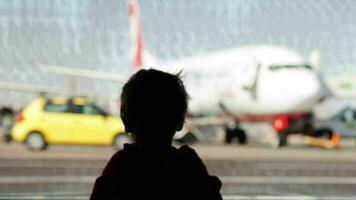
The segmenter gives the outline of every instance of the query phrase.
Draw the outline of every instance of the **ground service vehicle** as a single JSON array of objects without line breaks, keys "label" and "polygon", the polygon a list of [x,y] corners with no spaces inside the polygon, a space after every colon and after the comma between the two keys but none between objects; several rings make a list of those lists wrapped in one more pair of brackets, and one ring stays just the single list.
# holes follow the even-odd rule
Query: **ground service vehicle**
[{"label": "ground service vehicle", "polygon": [[17,116],[15,124],[12,131],[12,136],[15,141],[19,142],[23,142],[32,150],[43,150],[50,144],[84,144],[107,145],[113,145],[121,149],[125,142],[129,142],[129,137],[124,132],[124,126],[120,118],[109,115],[96,105],[83,98],[75,97],[77,98],[51,98],[53,99],[39,98],[34,100]]},{"label": "ground service vehicle", "polygon": [[320,128],[328,129],[332,131],[336,131],[341,137],[345,137],[356,138],[356,108],[346,107],[336,114],[331,117],[330,119],[322,120],[315,120],[314,125],[315,127]]}]

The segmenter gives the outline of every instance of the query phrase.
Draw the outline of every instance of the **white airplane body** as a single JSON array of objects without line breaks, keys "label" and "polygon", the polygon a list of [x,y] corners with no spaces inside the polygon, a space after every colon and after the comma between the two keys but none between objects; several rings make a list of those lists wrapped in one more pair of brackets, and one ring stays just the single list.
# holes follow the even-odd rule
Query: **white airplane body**
[{"label": "white airplane body", "polygon": [[230,112],[239,115],[273,115],[275,114],[309,112],[312,108],[321,98],[321,90],[318,76],[312,68],[308,66],[302,56],[291,50],[283,47],[268,45],[263,45],[249,46],[215,52],[204,55],[192,57],[172,62],[160,63],[147,54],[143,47],[142,29],[139,16],[139,8],[136,0],[129,0],[129,6],[130,34],[133,46],[132,51],[132,61],[136,69],[145,68],[153,68],[173,73],[183,71],[183,78],[186,87],[191,97],[189,111],[194,114],[216,114],[221,112],[221,103]]},{"label": "white airplane body", "polygon": [[184,81],[188,91],[191,96],[190,112],[204,114],[221,112],[220,104],[223,104],[229,112],[238,114],[259,115],[288,113],[303,112],[308,112],[321,97],[319,81],[317,76],[313,70],[307,66],[301,56],[290,50],[281,47],[273,46],[262,45],[258,46],[248,46],[214,53],[207,56],[196,57],[176,62],[158,65],[156,66],[165,66],[158,69],[172,72],[183,71]]}]

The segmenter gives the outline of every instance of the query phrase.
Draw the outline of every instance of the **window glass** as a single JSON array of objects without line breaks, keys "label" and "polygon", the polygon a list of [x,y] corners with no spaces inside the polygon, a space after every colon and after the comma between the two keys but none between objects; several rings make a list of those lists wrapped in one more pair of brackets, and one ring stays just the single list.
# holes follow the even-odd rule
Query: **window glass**
[{"label": "window glass", "polygon": [[93,105],[84,105],[83,108],[83,114],[95,115],[99,115],[103,113],[102,112],[100,109]]},{"label": "window glass", "polygon": [[83,114],[83,107],[84,107],[83,105],[73,104],[69,104],[70,108],[70,112],[73,113]]},{"label": "window glass", "polygon": [[346,109],[344,113],[344,118],[346,122],[352,122],[353,120],[353,111],[349,109]]},{"label": "window glass", "polygon": [[304,64],[306,65],[273,65],[268,68],[272,71],[275,71],[280,69],[284,69],[299,68],[312,69],[310,65]]},{"label": "window glass", "polygon": [[68,112],[68,105],[66,104],[59,104],[47,103],[45,106],[45,111],[50,112]]}]

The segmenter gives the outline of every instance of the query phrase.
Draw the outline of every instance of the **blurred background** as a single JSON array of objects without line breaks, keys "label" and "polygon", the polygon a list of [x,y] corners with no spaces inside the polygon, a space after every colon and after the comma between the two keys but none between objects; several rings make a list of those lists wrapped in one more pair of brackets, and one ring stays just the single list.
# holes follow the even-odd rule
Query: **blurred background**
[{"label": "blurred background", "polygon": [[[356,113],[356,44],[356,2],[352,0],[202,0],[154,0],[148,1],[104,0],[0,0],[0,100],[3,140],[0,144],[0,199],[38,198],[87,199],[94,181],[109,158],[115,151],[111,146],[131,141],[128,137],[118,137],[124,130],[118,115],[118,98],[124,81],[121,77],[130,76],[135,70],[133,46],[129,20],[130,15],[142,30],[144,48],[150,51],[150,56],[164,63],[207,55],[213,52],[255,45],[278,46],[296,53],[315,74],[321,85],[310,109],[309,104],[283,112],[262,110],[255,113],[242,113],[232,126],[220,115],[187,119],[196,126],[186,128],[176,137],[177,145],[190,142],[206,161],[209,171],[220,176],[224,184],[222,191],[225,199],[242,199],[271,198],[275,195],[285,199],[291,198],[340,199],[355,199],[356,173],[355,163]],[[41,112],[65,113],[67,108],[71,114],[98,115],[97,119],[85,118],[78,120],[93,120],[86,126],[90,132],[101,125],[114,130],[105,140],[95,135],[90,142],[72,138],[69,142],[62,138],[45,151],[38,151],[51,143],[45,134],[26,125],[14,129],[14,124],[25,121]],[[39,100],[31,106],[45,106],[41,109],[25,113],[24,109],[35,100]],[[110,125],[100,124],[99,117],[110,118]],[[132,17],[128,9],[130,1],[136,10]],[[31,132],[36,132],[30,141],[26,136]],[[228,130],[238,141],[230,140]],[[251,143],[244,145],[252,134]],[[261,136],[261,132],[268,132],[267,136]],[[58,123],[64,123],[61,116]],[[76,108],[69,107],[74,102]],[[283,119],[288,121],[286,128]],[[15,142],[11,139],[15,133]],[[236,108],[231,104],[231,111]],[[96,123],[95,128],[89,126]]]},{"label": "blurred background", "polygon": [[[140,1],[143,29],[143,35],[146,46],[154,56],[163,61],[207,53],[212,51],[254,44],[271,44],[285,46],[295,50],[306,57],[315,49],[320,49],[322,56],[322,69],[325,74],[349,74],[355,72],[355,29],[353,24],[355,19],[354,2],[345,0],[341,2],[332,0],[298,1],[292,3],[286,0],[250,1],[184,1]],[[33,83],[53,86],[68,87],[68,77],[54,74],[43,73],[38,70],[38,64],[48,64],[130,74],[131,69],[129,32],[127,2],[123,0],[111,1],[58,1],[54,0],[44,1],[27,1],[16,0],[12,1],[1,1],[1,81],[15,81],[21,83]],[[92,93],[120,93],[120,85],[106,81],[78,78],[74,78],[79,80],[77,88],[88,90]],[[37,94],[1,90],[1,105],[20,107],[26,105]]]}]

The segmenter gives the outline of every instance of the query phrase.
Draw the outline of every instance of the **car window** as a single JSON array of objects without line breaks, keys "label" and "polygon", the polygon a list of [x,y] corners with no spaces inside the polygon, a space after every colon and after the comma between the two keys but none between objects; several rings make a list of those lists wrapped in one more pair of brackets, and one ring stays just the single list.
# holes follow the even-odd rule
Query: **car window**
[{"label": "car window", "polygon": [[59,104],[47,103],[45,106],[44,110],[47,112],[68,112],[68,105],[66,104]]},{"label": "car window", "polygon": [[83,108],[83,114],[95,115],[99,115],[103,113],[99,108],[93,105],[84,105]]},{"label": "car window", "polygon": [[69,104],[70,109],[69,109],[71,113],[85,114],[90,115],[101,115],[105,114],[105,112],[101,110],[101,109],[94,105],[90,104],[83,105],[75,104]]},{"label": "car window", "polygon": [[348,109],[346,109],[344,113],[344,117],[343,115],[344,119],[342,119],[346,122],[350,123],[351,122],[354,120],[354,114],[352,110]]},{"label": "car window", "polygon": [[71,104],[67,104],[69,105],[69,111],[70,113],[74,113],[83,114],[83,107],[84,107],[83,105],[73,104],[69,103]]}]

